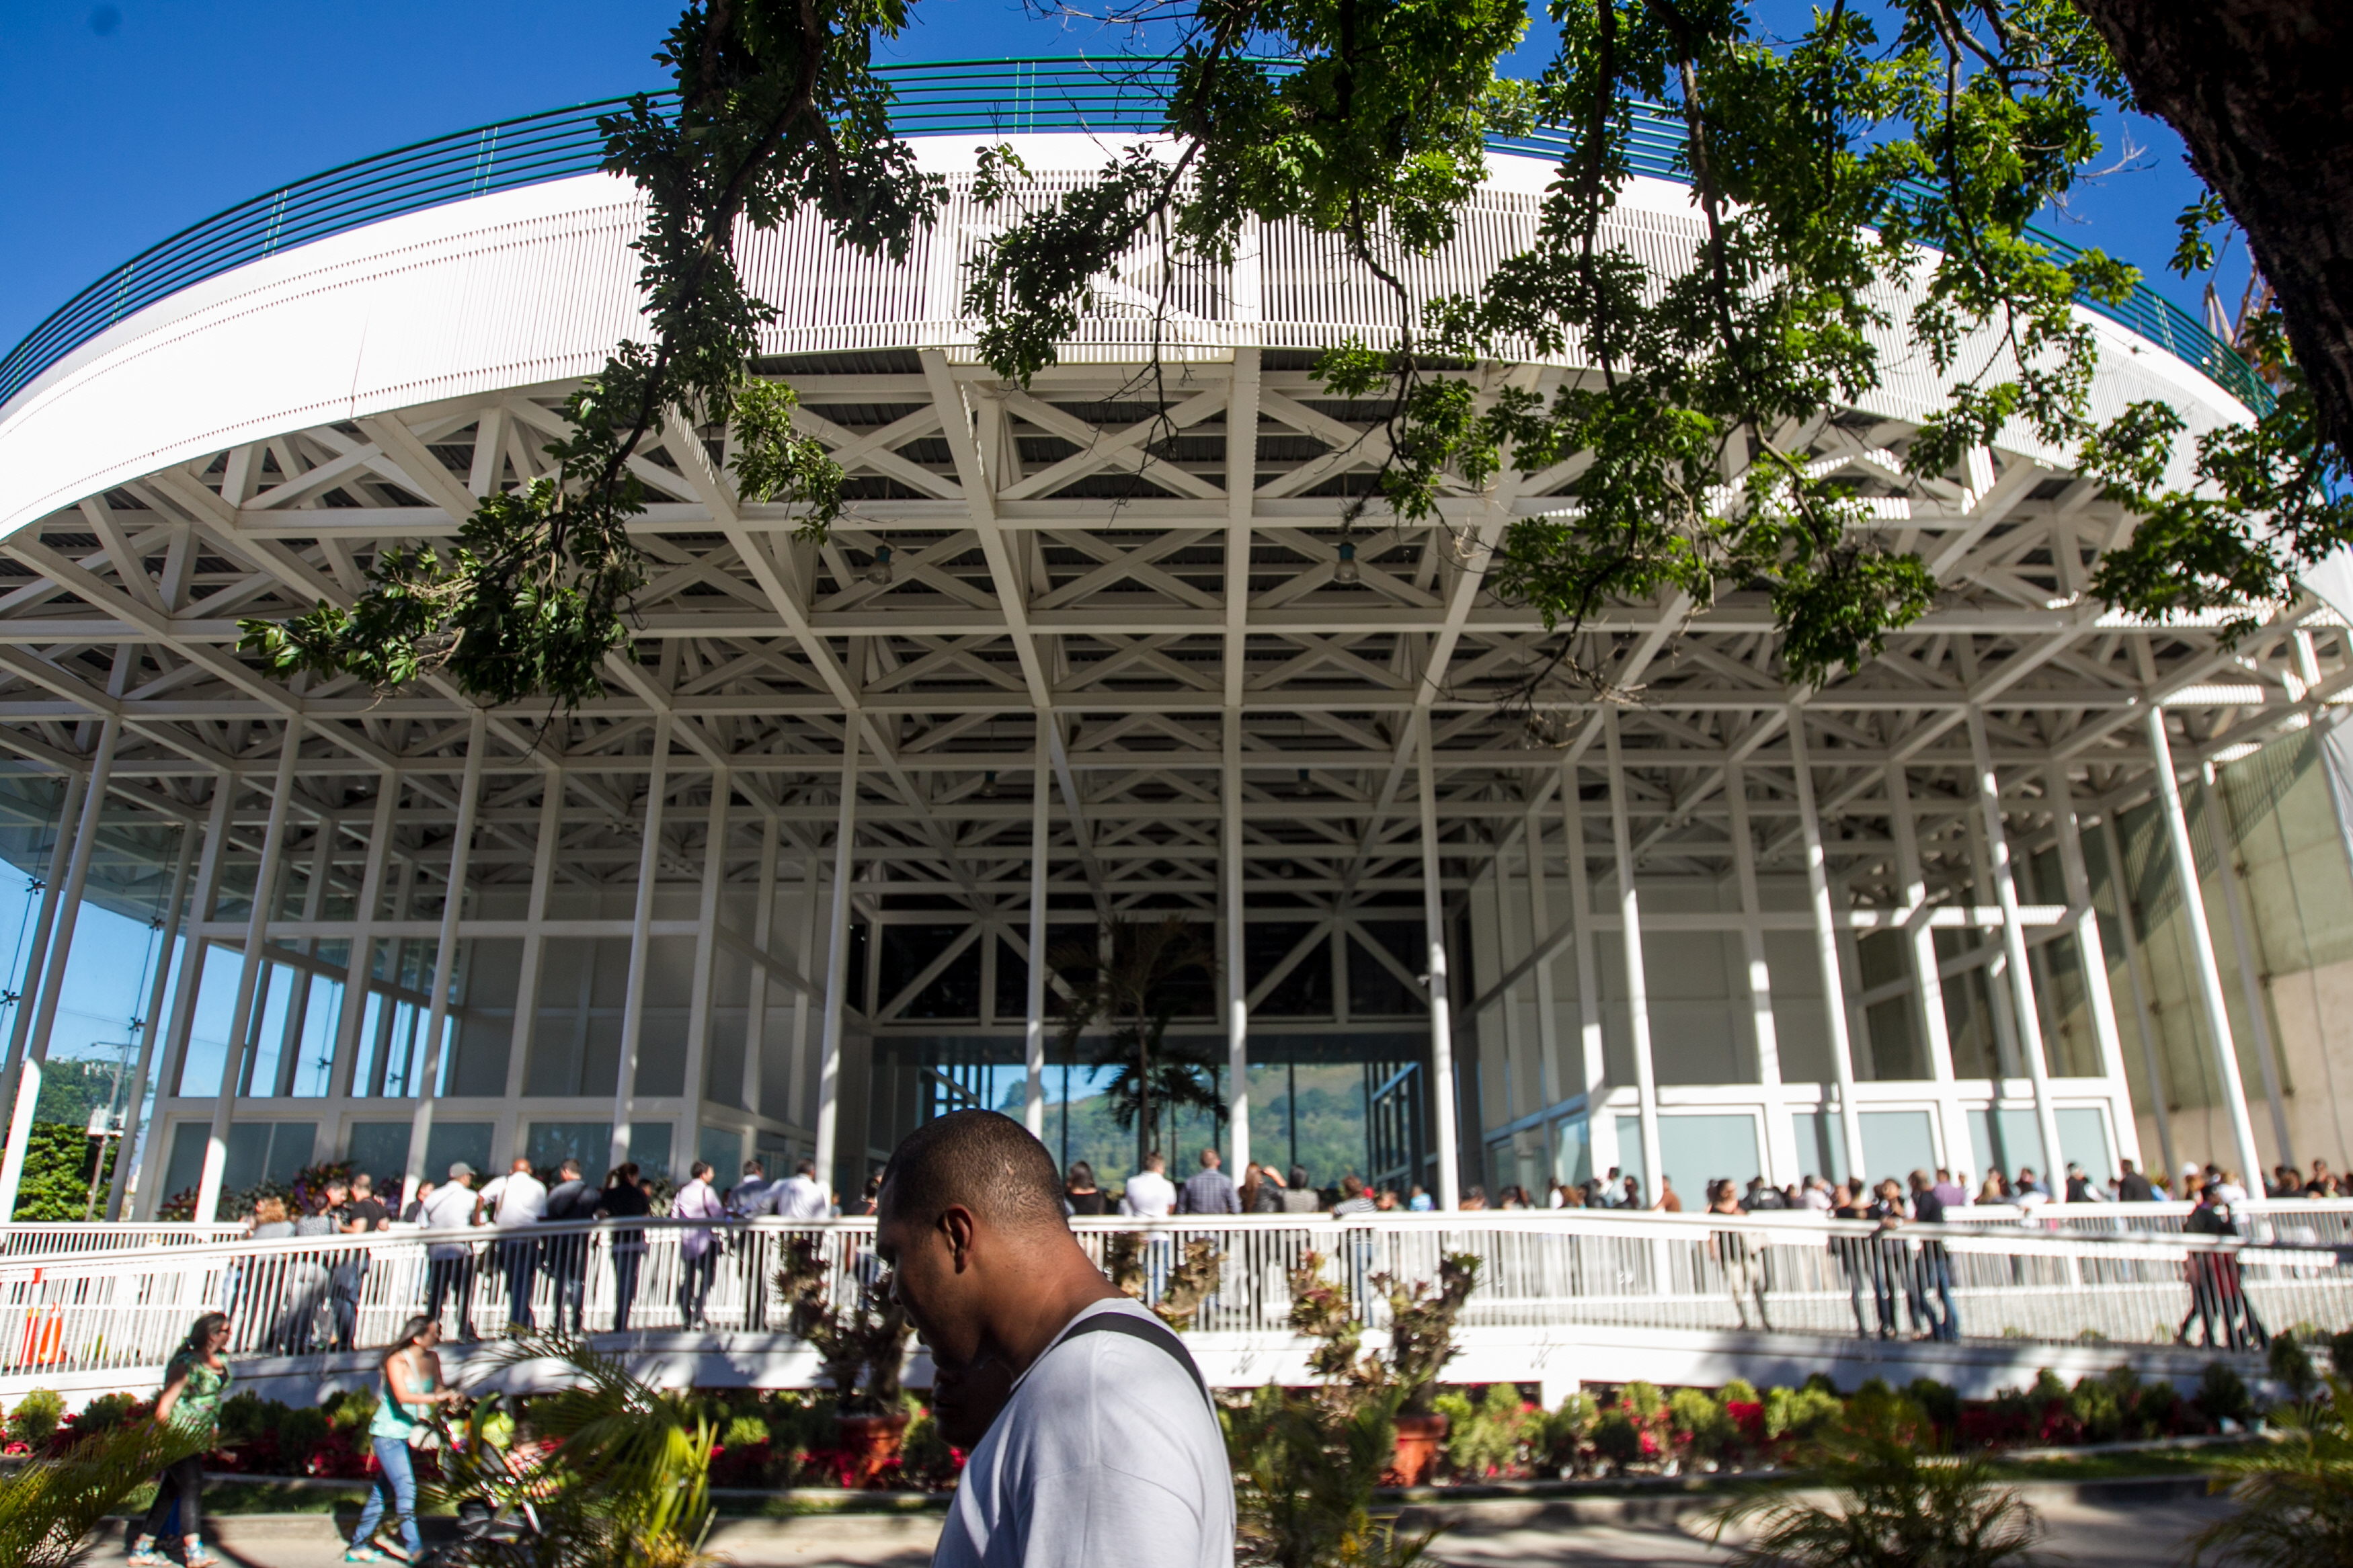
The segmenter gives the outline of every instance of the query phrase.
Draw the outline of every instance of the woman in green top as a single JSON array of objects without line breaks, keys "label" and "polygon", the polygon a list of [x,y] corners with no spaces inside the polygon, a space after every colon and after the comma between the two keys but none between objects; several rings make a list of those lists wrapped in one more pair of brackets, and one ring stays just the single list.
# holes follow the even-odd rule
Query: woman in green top
[{"label": "woman in green top", "polygon": [[434,1406],[453,1402],[461,1396],[446,1386],[435,1348],[440,1338],[437,1319],[420,1313],[406,1321],[382,1363],[383,1386],[369,1430],[379,1475],[345,1553],[346,1563],[383,1562],[385,1554],[373,1545],[373,1537],[383,1520],[388,1497],[410,1563],[419,1560],[423,1544],[415,1521],[416,1488],[412,1451],[429,1432]]},{"label": "woman in green top", "polygon": [[153,1417],[157,1424],[195,1441],[193,1450],[166,1467],[159,1477],[158,1491],[129,1559],[129,1568],[164,1568],[172,1561],[155,1549],[155,1535],[176,1500],[186,1568],[217,1568],[221,1560],[205,1551],[200,1534],[204,1458],[214,1446],[220,1403],[234,1375],[222,1352],[231,1335],[227,1314],[208,1312],[196,1319],[183,1346],[170,1360]]}]

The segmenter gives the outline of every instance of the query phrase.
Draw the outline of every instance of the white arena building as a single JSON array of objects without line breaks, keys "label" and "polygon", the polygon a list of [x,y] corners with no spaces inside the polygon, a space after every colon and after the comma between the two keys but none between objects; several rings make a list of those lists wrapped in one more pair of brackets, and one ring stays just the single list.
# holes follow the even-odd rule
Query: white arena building
[{"label": "white arena building", "polygon": [[[1480,555],[1513,519],[1570,508],[1578,459],[1448,497],[1443,527],[1362,526],[1341,559],[1342,510],[1382,460],[1377,408],[1324,395],[1307,372],[1320,347],[1392,331],[1375,280],[1300,229],[1256,231],[1232,265],[1174,279],[1162,377],[1146,380],[1157,259],[1112,279],[1059,364],[1021,389],[976,363],[960,268],[997,218],[968,199],[976,143],[1009,141],[1050,190],[1155,122],[1147,100],[1073,64],[900,68],[907,133],[954,195],[904,266],[836,251],[814,218],[743,241],[746,277],[780,312],[763,350],[850,477],[847,514],[823,546],[797,543],[786,510],[736,502],[722,432],[670,431],[635,465],[654,500],[637,531],[654,572],[603,695],[575,710],[478,710],[437,679],[396,691],[276,678],[237,649],[237,623],[351,600],[375,551],[451,535],[479,497],[539,475],[565,391],[634,331],[638,195],[596,164],[593,109],[449,137],[273,192],[167,242],[79,295],[0,365],[0,852],[46,886],[9,1037],[8,1087],[47,1053],[80,901],[160,921],[188,956],[140,1002],[135,1072],[156,1091],[129,1218],[332,1157],[390,1173],[622,1150],[651,1167],[812,1152],[849,1193],[908,1128],[1004,1073],[1063,1065],[1050,996],[1027,955],[1113,915],[1183,914],[1212,933],[1221,973],[1176,1030],[1217,1042],[1236,1168],[1250,1152],[1250,1069],[1308,1063],[1362,1067],[1369,1175],[1440,1194],[1623,1168],[1694,1196],[1705,1178],[2209,1160],[2242,1169],[2353,1153],[2353,874],[2334,711],[2353,680],[2346,622],[2319,593],[2280,606],[2245,640],[2110,614],[2084,590],[2098,556],[2133,525],[2056,451],[2024,439],[1914,483],[1899,457],[1938,381],[1899,358],[1876,400],[1796,437],[1872,498],[1873,527],[1933,563],[1945,592],[1881,657],[1815,691],[1786,687],[1761,595],[1609,606],[1577,650],[1633,697],[1554,700],[1564,745],[1535,744],[1502,696],[1546,641],[1537,617],[1485,590]],[[2146,296],[2097,326],[2096,415],[2158,396],[2201,428],[2244,417],[2253,380],[2198,326]],[[1469,288],[1528,239],[1551,165],[1534,143],[1498,147],[1454,246],[1411,269],[1428,289]],[[1700,226],[1662,142],[1610,221],[1663,271]],[[1579,365],[1535,358],[1459,371],[1480,388],[1560,386]],[[227,996],[234,1050],[191,1043],[202,994]]]}]

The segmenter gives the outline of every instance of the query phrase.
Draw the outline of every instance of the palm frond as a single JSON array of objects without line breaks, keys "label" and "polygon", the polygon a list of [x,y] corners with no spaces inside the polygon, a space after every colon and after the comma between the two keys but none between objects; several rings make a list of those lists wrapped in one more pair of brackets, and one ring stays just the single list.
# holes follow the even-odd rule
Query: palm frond
[{"label": "palm frond", "polygon": [[2272,1415],[2282,1429],[2279,1438],[2259,1452],[2220,1459],[2211,1489],[2231,1494],[2239,1511],[2207,1527],[2189,1542],[2184,1562],[2192,1568],[2211,1560],[2257,1568],[2329,1568],[2353,1563],[2353,1384],[2334,1375],[2327,1378],[2327,1397],[2302,1407],[2275,1408]]},{"label": "palm frond", "polygon": [[0,1479],[0,1562],[15,1568],[68,1568],[81,1561],[95,1543],[91,1533],[135,1491],[164,1467],[192,1452],[204,1439],[148,1421],[138,1421],[91,1436],[56,1458],[32,1460]]}]

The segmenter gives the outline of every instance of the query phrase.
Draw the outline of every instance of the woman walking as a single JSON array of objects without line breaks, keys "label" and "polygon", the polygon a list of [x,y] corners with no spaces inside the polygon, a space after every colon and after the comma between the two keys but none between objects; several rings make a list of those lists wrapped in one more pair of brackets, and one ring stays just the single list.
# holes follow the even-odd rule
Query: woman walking
[{"label": "woman walking", "polygon": [[158,1479],[158,1491],[132,1547],[128,1568],[166,1568],[173,1561],[156,1548],[156,1535],[176,1503],[185,1568],[218,1568],[221,1560],[205,1550],[201,1538],[201,1503],[204,1459],[215,1445],[220,1402],[234,1375],[222,1353],[230,1338],[230,1319],[221,1312],[206,1312],[195,1320],[183,1346],[168,1363],[153,1420],[194,1445],[190,1451],[165,1467]]},{"label": "woman walking", "polygon": [[347,1563],[384,1562],[385,1554],[371,1543],[390,1501],[407,1561],[417,1563],[423,1548],[415,1516],[417,1489],[413,1454],[427,1436],[433,1406],[451,1402],[460,1396],[445,1386],[436,1350],[441,1334],[438,1320],[418,1313],[408,1320],[382,1363],[382,1390],[369,1432],[378,1473],[343,1559]]}]

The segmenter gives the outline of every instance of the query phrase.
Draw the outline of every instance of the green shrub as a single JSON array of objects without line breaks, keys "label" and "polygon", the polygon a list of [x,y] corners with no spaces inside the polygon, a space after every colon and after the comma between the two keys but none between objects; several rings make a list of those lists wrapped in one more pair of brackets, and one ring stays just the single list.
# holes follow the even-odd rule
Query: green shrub
[{"label": "green shrub", "polygon": [[122,1425],[144,1402],[137,1396],[129,1394],[117,1393],[99,1395],[87,1404],[72,1419],[76,1436],[86,1436],[113,1430]]},{"label": "green shrub", "polygon": [[1643,1459],[1643,1434],[1624,1408],[1614,1407],[1601,1414],[1594,1427],[1592,1440],[1595,1450],[1602,1458],[1622,1467]]},{"label": "green shrub", "polygon": [[2245,1422],[2253,1415],[2253,1400],[2243,1380],[2236,1371],[2223,1362],[2211,1362],[2204,1369],[2193,1403],[2205,1418],[2217,1424],[2225,1419]]},{"label": "green shrub", "polygon": [[5,1426],[7,1441],[11,1444],[22,1444],[35,1455],[43,1452],[65,1418],[63,1397],[52,1391],[37,1388],[28,1391],[9,1414]]},{"label": "green shrub", "polygon": [[344,1390],[330,1396],[322,1407],[332,1428],[349,1433],[364,1434],[375,1415],[379,1399],[372,1389]]},{"label": "green shrub", "polygon": [[1737,1444],[1738,1428],[1719,1400],[1695,1388],[1676,1390],[1667,1403],[1672,1430],[1685,1442],[1689,1453],[1695,1458],[1715,1458]]},{"label": "green shrub", "polygon": [[1767,1391],[1764,1401],[1766,1432],[1768,1438],[1792,1437],[1810,1440],[1843,1415],[1844,1402],[1837,1394],[1817,1387],[1811,1378],[1804,1387],[1795,1390],[1777,1386]]},{"label": "green shrub", "polygon": [[1444,1394],[1436,1400],[1438,1410],[1451,1419],[1445,1458],[1459,1474],[1475,1480],[1507,1468],[1518,1460],[1522,1443],[1531,1424],[1516,1385],[1507,1384],[1491,1384],[1482,1399],[1475,1404],[1464,1394]]},{"label": "green shrub", "polygon": [[770,1442],[771,1435],[767,1423],[758,1415],[738,1415],[730,1418],[722,1430],[722,1446],[730,1449],[751,1447]]},{"label": "green shrub", "polygon": [[1638,1380],[1625,1384],[1620,1393],[1621,1400],[1637,1422],[1645,1426],[1654,1424],[1665,1410],[1666,1401],[1662,1391],[1655,1384]]},{"label": "green shrub", "polygon": [[1954,1388],[1932,1378],[1921,1377],[1908,1384],[1903,1391],[1904,1395],[1921,1409],[1940,1430],[1950,1433],[1957,1428],[1962,1403],[1960,1396]]},{"label": "green shrub", "polygon": [[1721,1403],[1728,1405],[1735,1403],[1752,1404],[1761,1404],[1760,1396],[1755,1387],[1745,1379],[1734,1378],[1725,1384],[1719,1392],[1718,1398]]},{"label": "green shrub", "polygon": [[2272,1340],[2267,1355],[2267,1368],[2272,1377],[2285,1386],[2294,1399],[2307,1400],[2319,1386],[2319,1375],[2310,1355],[2298,1337],[2292,1333],[2282,1333]]},{"label": "green shrub", "polygon": [[1558,1409],[1545,1415],[1529,1439],[1535,1462],[1549,1473],[1577,1468],[1585,1447],[1591,1438],[1599,1417],[1599,1407],[1592,1396],[1580,1392],[1567,1395]]},{"label": "green shrub", "polygon": [[2329,1340],[2329,1354],[2337,1377],[2353,1383],[2353,1327],[2332,1335]]}]

